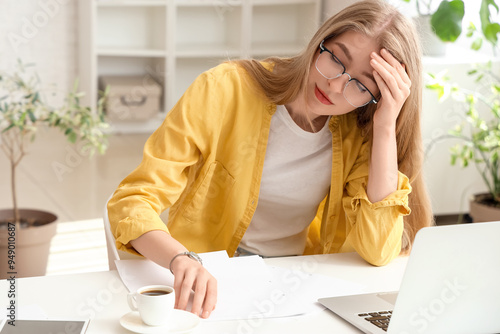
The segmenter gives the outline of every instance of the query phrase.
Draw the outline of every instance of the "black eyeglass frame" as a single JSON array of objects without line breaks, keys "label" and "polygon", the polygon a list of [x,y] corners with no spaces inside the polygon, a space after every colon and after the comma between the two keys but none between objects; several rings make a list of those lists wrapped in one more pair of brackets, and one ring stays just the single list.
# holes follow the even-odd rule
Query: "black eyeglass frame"
[{"label": "black eyeglass frame", "polygon": [[[342,62],[334,55],[332,51],[328,50],[324,45],[325,41],[334,36],[329,36],[322,40],[319,46],[320,52],[318,59],[320,55],[324,52],[326,52],[330,54],[335,62],[342,66],[343,72],[334,77],[330,78],[326,77],[316,66],[316,68],[321,75],[327,79],[333,79],[338,78],[345,74],[348,74],[349,79],[344,88],[344,90],[351,81],[355,81],[365,88],[372,98],[371,100],[360,106],[353,106],[359,108],[367,105],[371,103],[376,104],[378,102],[376,98],[367,87],[356,78],[352,78],[350,74],[346,72],[346,68]],[[352,105],[352,103],[346,98],[347,101]],[[318,60],[316,60],[317,65]]]}]

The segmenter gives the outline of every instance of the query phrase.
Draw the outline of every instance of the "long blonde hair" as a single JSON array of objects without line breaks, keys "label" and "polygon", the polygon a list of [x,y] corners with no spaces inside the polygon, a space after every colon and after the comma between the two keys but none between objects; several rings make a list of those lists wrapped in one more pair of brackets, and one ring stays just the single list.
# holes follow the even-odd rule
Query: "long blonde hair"
[{"label": "long blonde hair", "polygon": [[[422,104],[422,77],[421,50],[416,31],[411,22],[407,19],[395,8],[382,0],[367,0],[354,3],[329,19],[321,26],[301,53],[294,57],[287,58],[271,57],[263,61],[274,64],[273,70],[269,71],[258,60],[240,60],[236,62],[245,69],[258,84],[269,100],[276,104],[286,104],[291,102],[300,94],[304,94],[312,62],[315,60],[320,42],[328,36],[337,36],[347,31],[355,31],[375,39],[381,48],[385,48],[399,61],[406,66],[406,70],[412,82],[410,94],[400,112],[396,125],[396,133],[398,161],[398,169],[409,177],[412,187],[412,191],[409,196],[409,204],[412,211],[410,215],[404,217],[404,229],[402,247],[402,253],[408,253],[418,230],[423,227],[433,225],[433,217],[430,203],[422,175],[423,152],[420,123]],[[376,105],[370,104],[356,110],[358,127],[371,139],[372,117],[376,109]]]}]

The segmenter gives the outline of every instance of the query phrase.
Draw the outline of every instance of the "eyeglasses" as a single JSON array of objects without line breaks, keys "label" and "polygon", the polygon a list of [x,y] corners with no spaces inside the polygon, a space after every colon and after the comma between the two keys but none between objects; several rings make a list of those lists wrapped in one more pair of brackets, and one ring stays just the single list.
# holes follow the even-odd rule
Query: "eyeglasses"
[{"label": "eyeglasses", "polygon": [[315,65],[319,73],[327,79],[333,79],[338,78],[345,74],[347,75],[349,79],[344,88],[343,93],[344,98],[353,106],[357,108],[364,106],[370,103],[378,103],[375,97],[369,90],[369,89],[358,80],[354,78],[352,78],[350,74],[346,72],[346,68],[338,58],[329,50],[323,44],[328,37],[319,44],[320,52]]}]

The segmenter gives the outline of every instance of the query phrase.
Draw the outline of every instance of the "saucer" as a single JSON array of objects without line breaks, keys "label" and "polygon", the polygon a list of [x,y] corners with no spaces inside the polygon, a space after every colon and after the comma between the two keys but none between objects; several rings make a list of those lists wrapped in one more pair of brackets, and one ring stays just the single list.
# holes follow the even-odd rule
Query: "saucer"
[{"label": "saucer", "polygon": [[121,317],[120,323],[124,328],[136,333],[147,334],[153,333],[172,334],[185,334],[189,333],[197,327],[201,321],[199,317],[189,312],[181,310],[174,309],[170,316],[169,325],[167,326],[150,326],[145,324],[140,317],[139,312],[135,311],[130,312]]}]

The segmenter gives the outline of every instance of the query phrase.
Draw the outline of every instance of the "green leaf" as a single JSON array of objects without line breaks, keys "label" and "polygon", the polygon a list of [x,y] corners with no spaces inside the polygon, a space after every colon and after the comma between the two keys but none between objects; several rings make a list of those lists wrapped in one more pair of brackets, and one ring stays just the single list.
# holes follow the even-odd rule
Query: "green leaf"
[{"label": "green leaf", "polygon": [[462,31],[462,21],[464,14],[464,4],[462,0],[455,0],[451,1],[442,1],[436,11],[431,18],[431,25],[435,33],[443,41],[454,42],[460,35]]},{"label": "green leaf", "polygon": [[19,119],[19,122],[22,124],[26,123],[25,122],[26,116],[27,118],[27,113],[22,113]]},{"label": "green leaf", "polygon": [[497,35],[500,31],[500,24],[496,23],[492,23],[486,25],[483,31],[483,33],[485,37],[488,41],[494,45],[496,45],[498,41],[498,39]]},{"label": "green leaf", "polygon": [[2,133],[5,133],[6,132],[15,126],[14,122],[13,124],[12,122],[8,127],[3,130]]},{"label": "green leaf", "polygon": [[77,139],[77,135],[76,133],[72,131],[68,136],[68,139],[71,143],[75,143]]},{"label": "green leaf", "polygon": [[474,22],[469,22],[469,25],[467,29],[467,33],[466,36],[470,38],[471,37],[475,34],[477,30],[474,24],[472,23]]},{"label": "green leaf", "polygon": [[499,156],[499,152],[497,151],[495,151],[491,156],[491,160],[494,164],[497,160],[498,161]]},{"label": "green leaf", "polygon": [[472,43],[470,48],[473,50],[478,51],[482,47],[483,39],[481,37],[477,37]]},{"label": "green leaf", "polygon": [[495,2],[495,0],[482,0],[479,13],[480,14],[481,28],[482,32],[485,37],[492,45],[496,45],[498,40],[497,35],[500,30],[500,26],[496,23],[492,23],[490,18],[491,16],[490,10],[490,6],[494,7],[498,14],[499,8]]},{"label": "green leaf", "polygon": [[40,97],[38,92],[36,92],[33,97],[32,99],[32,103],[34,104],[40,101]]},{"label": "green leaf", "polygon": [[37,120],[35,116],[31,110],[29,110],[28,113],[29,117],[31,121],[31,122],[35,123]]}]

